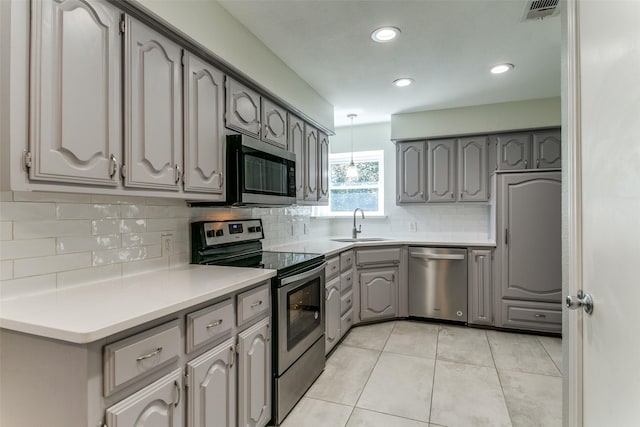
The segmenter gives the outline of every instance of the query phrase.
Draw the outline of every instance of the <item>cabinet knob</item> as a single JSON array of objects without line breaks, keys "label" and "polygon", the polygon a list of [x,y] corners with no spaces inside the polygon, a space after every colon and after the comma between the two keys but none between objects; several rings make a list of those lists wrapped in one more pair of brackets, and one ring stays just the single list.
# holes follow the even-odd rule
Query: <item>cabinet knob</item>
[{"label": "cabinet knob", "polygon": [[540,166],[540,159],[536,159],[536,168],[539,168]]}]

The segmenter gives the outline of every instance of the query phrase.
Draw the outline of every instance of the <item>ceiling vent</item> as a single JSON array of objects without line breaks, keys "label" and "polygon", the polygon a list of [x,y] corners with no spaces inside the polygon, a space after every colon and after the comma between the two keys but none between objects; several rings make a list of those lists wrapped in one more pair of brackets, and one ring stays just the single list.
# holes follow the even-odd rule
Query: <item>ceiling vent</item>
[{"label": "ceiling vent", "polygon": [[549,16],[553,16],[557,15],[560,11],[559,4],[559,0],[527,0],[525,6],[522,21],[535,20],[542,19]]}]

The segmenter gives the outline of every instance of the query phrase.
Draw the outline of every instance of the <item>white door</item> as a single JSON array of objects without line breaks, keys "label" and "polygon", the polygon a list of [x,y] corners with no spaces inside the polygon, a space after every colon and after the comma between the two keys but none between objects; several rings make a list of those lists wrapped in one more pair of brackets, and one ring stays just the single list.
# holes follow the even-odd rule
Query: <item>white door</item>
[{"label": "white door", "polygon": [[[638,337],[640,289],[640,177],[640,33],[638,24],[640,1],[586,1],[568,1],[568,56],[569,71],[566,122],[570,157],[565,164],[568,168],[568,222],[569,228],[568,293],[575,295],[579,287],[593,296],[594,310],[590,316],[578,309],[568,313],[565,330],[569,359],[568,368],[565,425],[604,426],[636,426],[640,423],[637,410],[640,399],[640,370],[636,367],[640,357],[640,341]],[[573,74],[571,66],[576,58],[573,41],[576,34],[578,50],[577,74]],[[577,33],[572,21],[577,6]],[[576,146],[581,152],[581,159],[573,150]],[[572,197],[574,190],[578,191],[578,196]],[[583,262],[579,262],[580,248]]]}]

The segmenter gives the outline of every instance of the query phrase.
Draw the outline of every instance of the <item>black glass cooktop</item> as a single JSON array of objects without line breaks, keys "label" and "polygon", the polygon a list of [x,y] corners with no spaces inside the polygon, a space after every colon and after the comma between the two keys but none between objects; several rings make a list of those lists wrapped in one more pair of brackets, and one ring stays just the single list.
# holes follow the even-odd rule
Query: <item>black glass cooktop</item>
[{"label": "black glass cooktop", "polygon": [[277,270],[279,276],[288,275],[307,268],[316,264],[320,264],[324,259],[323,254],[307,253],[283,252],[260,251],[256,253],[238,256],[230,258],[204,261],[205,264],[212,265],[261,268]]}]

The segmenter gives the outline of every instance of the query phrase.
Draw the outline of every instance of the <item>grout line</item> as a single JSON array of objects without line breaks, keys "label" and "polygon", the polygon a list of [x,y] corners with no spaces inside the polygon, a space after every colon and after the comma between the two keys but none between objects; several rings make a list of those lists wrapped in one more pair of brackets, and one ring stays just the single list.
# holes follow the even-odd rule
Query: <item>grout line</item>
[{"label": "grout line", "polygon": [[540,344],[543,348],[546,353],[551,360],[553,364],[556,368],[560,374],[561,378],[563,376],[562,371],[555,362],[551,356],[549,352],[543,342],[540,340],[541,336],[536,336],[537,339]]},{"label": "grout line", "polygon": [[[425,424],[431,424],[427,421],[425,421],[395,414],[388,413],[367,408],[356,408],[361,410],[389,416],[399,418],[406,420],[418,422]],[[442,425],[436,424],[433,425],[436,426],[440,426]]]},{"label": "grout line", "polygon": [[438,358],[438,350],[440,335],[443,329],[441,323],[438,326],[438,331],[436,343],[436,347],[432,380],[432,386],[430,398],[429,409],[429,415],[428,424],[431,424],[432,411],[433,407],[433,401],[435,385],[435,381],[436,373]]},{"label": "grout line", "polygon": [[491,345],[491,341],[489,340],[489,336],[486,331],[485,332],[491,353],[493,361],[494,361],[494,369],[496,373],[498,379],[502,394],[503,399],[511,424],[513,424],[513,420],[512,416],[511,411],[507,402],[505,393],[501,378],[496,363],[493,349]]}]

